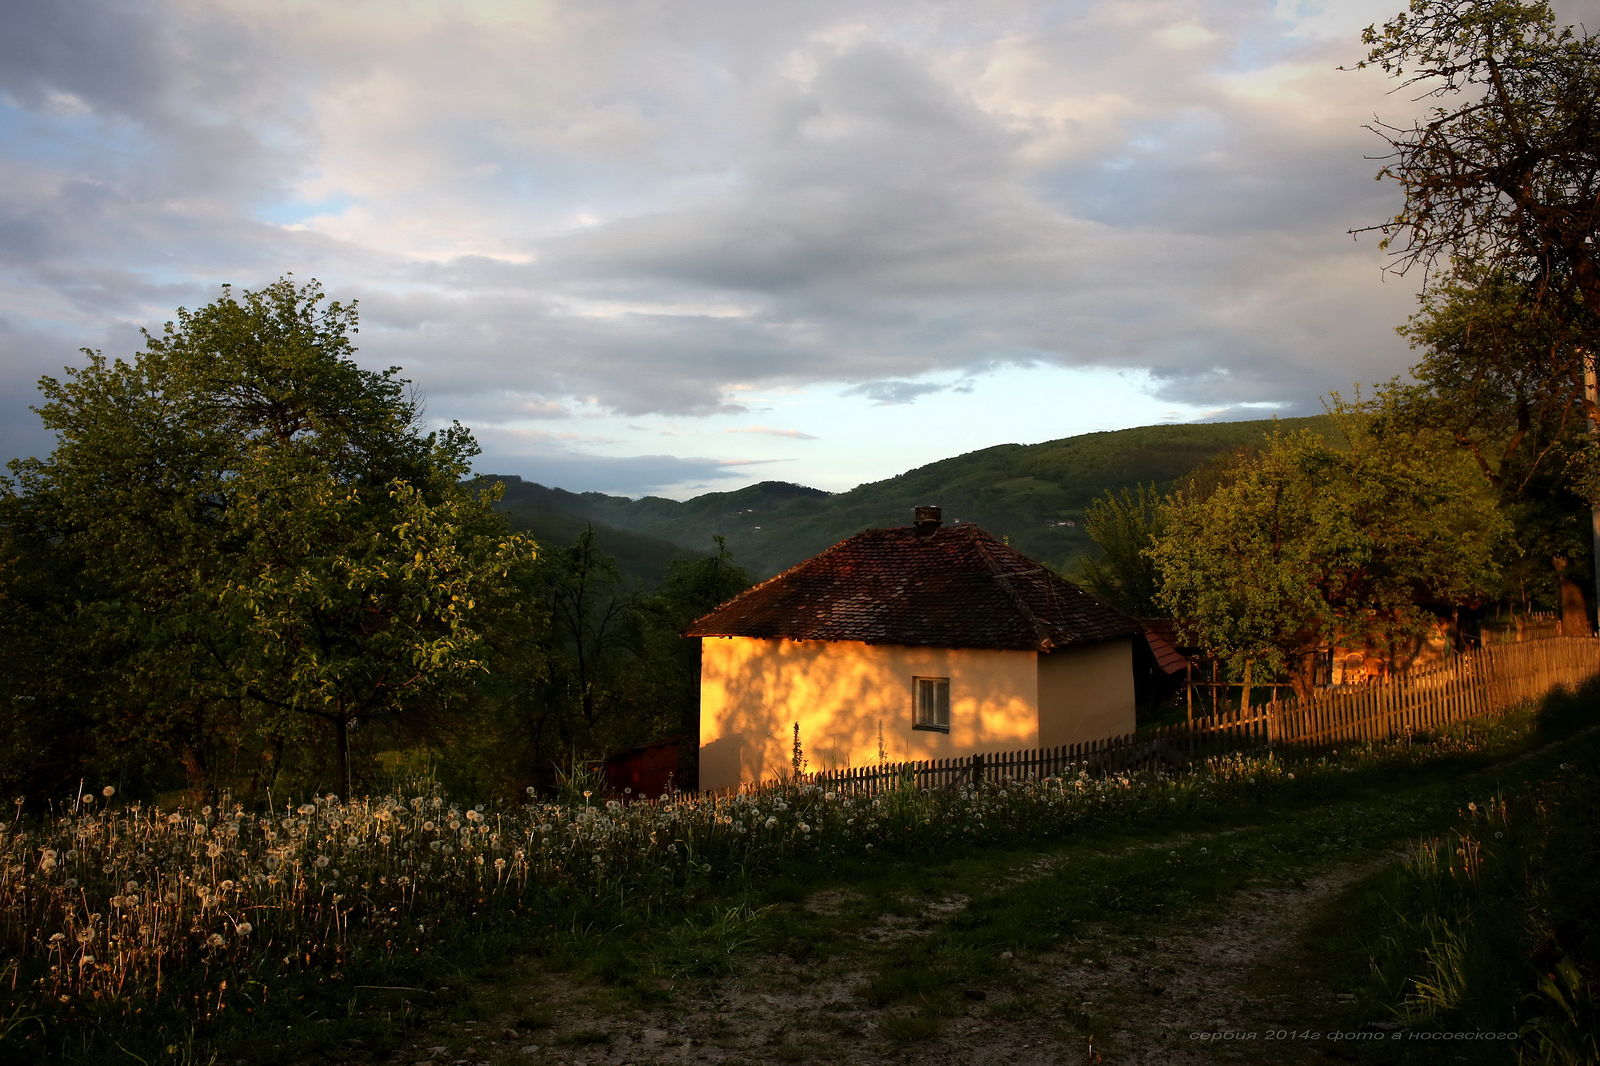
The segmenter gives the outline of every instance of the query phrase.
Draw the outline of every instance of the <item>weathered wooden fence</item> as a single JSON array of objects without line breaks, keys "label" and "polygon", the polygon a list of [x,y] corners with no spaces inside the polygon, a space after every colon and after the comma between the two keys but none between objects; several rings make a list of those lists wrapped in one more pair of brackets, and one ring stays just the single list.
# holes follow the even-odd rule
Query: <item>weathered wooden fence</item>
[{"label": "weathered wooden fence", "polygon": [[1307,701],[1275,701],[1141,732],[1051,748],[976,754],[967,757],[854,767],[811,774],[809,780],[830,790],[871,794],[907,783],[925,789],[1049,776],[1084,770],[1095,773],[1157,767],[1178,767],[1205,755],[1281,746],[1309,747],[1383,740],[1506,709],[1522,701],[1537,698],[1562,685],[1574,685],[1600,673],[1600,640],[1589,637],[1553,637],[1510,644],[1494,645],[1392,680],[1322,691]]}]

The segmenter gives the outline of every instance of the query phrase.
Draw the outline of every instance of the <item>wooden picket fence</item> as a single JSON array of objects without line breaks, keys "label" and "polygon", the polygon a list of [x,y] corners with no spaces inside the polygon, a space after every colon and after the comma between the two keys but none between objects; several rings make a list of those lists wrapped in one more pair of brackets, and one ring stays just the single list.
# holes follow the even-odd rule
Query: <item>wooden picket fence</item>
[{"label": "wooden picket fence", "polygon": [[1496,712],[1600,674],[1600,639],[1589,637],[1553,637],[1493,646],[1387,681],[1323,690],[1307,701],[1278,700],[1141,732],[1049,748],[975,754],[963,757],[845,768],[808,774],[809,781],[833,791],[871,794],[908,784],[921,788],[947,788],[1080,772],[1103,773],[1152,768],[1178,768],[1206,755],[1281,747],[1307,748],[1389,739]]}]

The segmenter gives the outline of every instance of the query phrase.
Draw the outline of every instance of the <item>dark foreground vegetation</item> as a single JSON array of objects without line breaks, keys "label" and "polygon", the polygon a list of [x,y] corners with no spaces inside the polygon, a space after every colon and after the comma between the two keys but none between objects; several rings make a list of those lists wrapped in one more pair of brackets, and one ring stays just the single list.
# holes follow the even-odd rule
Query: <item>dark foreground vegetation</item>
[{"label": "dark foreground vegetation", "polygon": [[285,278],[259,291],[233,292],[146,335],[144,349],[128,361],[85,351],[85,364],[41,383],[40,415],[59,440],[51,456],[12,463],[12,480],[0,479],[0,790],[37,799],[59,796],[87,777],[141,800],[164,795],[216,801],[224,792],[255,806],[272,793],[371,790],[384,772],[374,756],[388,751],[389,769],[426,762],[450,785],[479,796],[553,784],[554,766],[696,730],[697,647],[678,635],[696,617],[746,586],[745,575],[709,537],[699,556],[676,559],[652,587],[627,583],[587,529],[563,543],[538,544],[509,528],[495,506],[500,486],[466,478],[477,444],[461,425],[430,430],[398,370],[366,371],[353,360],[356,307],[327,300],[318,285]]},{"label": "dark foreground vegetation", "polygon": [[[521,954],[597,976],[637,1003],[660,999],[689,978],[724,973],[760,949],[823,954],[833,949],[764,907],[840,884],[909,888],[950,862],[982,865],[1019,848],[1083,850],[1067,890],[990,891],[947,938],[904,946],[917,958],[885,958],[865,994],[887,1004],[920,1004],[931,1036],[950,997],[999,951],[1040,951],[1088,921],[1212,916],[1235,889],[1256,879],[1364,854],[1420,833],[1437,836],[1365,897],[1347,965],[1368,967],[1355,943],[1376,945],[1378,1019],[1408,1025],[1504,1026],[1525,1034],[1517,1046],[1546,1062],[1592,1038],[1597,920],[1588,886],[1597,872],[1592,800],[1600,773],[1600,740],[1592,728],[1600,687],[1553,697],[1540,708],[1396,743],[1316,755],[1218,758],[1184,775],[1075,776],[991,788],[850,798],[793,783],[731,798],[600,805],[579,780],[561,801],[466,806],[422,782],[402,794],[345,802],[329,796],[259,810],[227,804],[167,812],[88,792],[53,814],[19,810],[0,844],[5,945],[4,1048],[12,1061],[154,1061],[181,1047],[196,1060],[300,1061],[385,1047],[410,1023],[471,1010],[470,975]],[[1128,839],[1174,842],[1160,848],[1106,849]]]}]

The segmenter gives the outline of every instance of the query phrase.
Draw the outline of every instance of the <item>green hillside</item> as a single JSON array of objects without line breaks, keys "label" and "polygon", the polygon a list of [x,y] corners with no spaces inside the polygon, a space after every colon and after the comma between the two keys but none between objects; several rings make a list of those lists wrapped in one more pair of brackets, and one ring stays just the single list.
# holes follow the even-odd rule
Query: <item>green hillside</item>
[{"label": "green hillside", "polygon": [[769,576],[864,528],[909,525],[914,505],[940,504],[947,522],[972,522],[1008,539],[1013,546],[1060,570],[1071,571],[1092,546],[1081,528],[1085,508],[1105,491],[1150,482],[1166,486],[1208,460],[1260,441],[1275,428],[1332,431],[1325,415],[1310,418],[1157,426],[1087,434],[1031,445],[999,445],[947,459],[835,495],[784,482],[766,482],[729,492],[707,494],[682,502],[653,497],[636,500],[596,493],[574,493],[509,478],[505,507],[538,536],[540,523],[552,527],[557,520],[536,513],[545,508],[579,530],[584,522],[594,522],[605,550],[618,556],[624,543],[643,560],[666,545],[697,555],[711,551],[713,534],[725,537],[735,560],[755,577]]},{"label": "green hillside", "polygon": [[[539,543],[565,547],[573,544],[586,527],[594,527],[599,548],[614,560],[626,581],[641,589],[660,584],[671,561],[713,553],[714,547],[708,536],[704,544],[689,548],[655,536],[615,527],[594,517],[589,507],[580,502],[584,498],[561,489],[548,488],[513,475],[488,475],[481,480],[502,482],[506,488],[498,506],[515,530],[528,533]],[[625,498],[607,498],[629,503]]]}]

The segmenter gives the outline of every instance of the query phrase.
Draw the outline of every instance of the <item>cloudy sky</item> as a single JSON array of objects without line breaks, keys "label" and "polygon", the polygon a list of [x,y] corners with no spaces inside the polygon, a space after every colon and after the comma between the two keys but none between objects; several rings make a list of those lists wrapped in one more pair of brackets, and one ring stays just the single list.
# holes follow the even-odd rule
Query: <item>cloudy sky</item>
[{"label": "cloudy sky", "polygon": [[1346,233],[1394,213],[1395,190],[1373,180],[1371,117],[1404,118],[1414,106],[1373,71],[1337,71],[1360,57],[1360,28],[1395,12],[1402,0],[966,0],[464,0],[458,3],[342,0],[7,0],[0,41],[0,456],[43,453],[52,446],[28,409],[38,376],[77,362],[80,346],[133,354],[139,329],[214,299],[222,282],[254,288],[290,271],[361,305],[361,361],[406,369],[436,419],[467,423],[485,449],[479,467],[581,490],[683,497],[775,478],[837,490],[974,448],[1136,425],[1311,412],[1325,393],[1401,373],[1411,357],[1393,329],[1412,309],[1416,279],[1384,279],[1376,240]]}]

